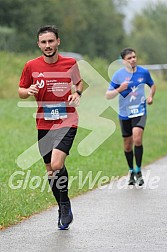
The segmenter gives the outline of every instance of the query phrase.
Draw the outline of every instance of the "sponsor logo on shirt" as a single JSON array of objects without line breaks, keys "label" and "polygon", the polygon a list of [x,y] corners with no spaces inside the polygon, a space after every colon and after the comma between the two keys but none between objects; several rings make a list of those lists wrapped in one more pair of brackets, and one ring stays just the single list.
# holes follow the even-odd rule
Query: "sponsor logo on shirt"
[{"label": "sponsor logo on shirt", "polygon": [[144,79],[145,78],[138,78],[137,82],[138,81],[140,83],[142,83]]},{"label": "sponsor logo on shirt", "polygon": [[43,88],[45,84],[44,80],[40,80],[40,81],[37,80],[36,84],[38,87],[39,88]]}]

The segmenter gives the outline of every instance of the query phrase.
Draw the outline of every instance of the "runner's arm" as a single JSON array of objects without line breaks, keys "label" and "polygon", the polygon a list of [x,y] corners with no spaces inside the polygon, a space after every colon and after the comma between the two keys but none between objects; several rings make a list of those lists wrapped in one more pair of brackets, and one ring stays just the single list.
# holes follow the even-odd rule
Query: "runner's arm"
[{"label": "runner's arm", "polygon": [[155,94],[156,91],[156,87],[154,83],[150,88],[150,92],[148,97],[147,100],[147,104],[150,105],[153,103],[153,98]]},{"label": "runner's arm", "polygon": [[[75,85],[75,92],[73,94],[69,95],[68,100],[70,103],[69,103],[70,105],[75,104],[73,105],[79,106],[80,102],[81,92],[82,94],[83,88],[83,84],[82,79],[80,82]],[[78,93],[76,92],[79,91]]]},{"label": "runner's arm", "polygon": [[121,83],[121,84],[118,88],[111,90],[107,90],[106,94],[106,98],[108,99],[112,99],[118,95],[120,93],[128,88],[128,82],[125,82]]},{"label": "runner's arm", "polygon": [[34,96],[38,93],[38,89],[36,85],[32,84],[34,85],[32,85],[28,88],[19,87],[18,92],[20,98],[22,99],[26,99],[30,96]]},{"label": "runner's arm", "polygon": [[79,91],[81,94],[83,90],[83,84],[82,80],[77,84],[75,86],[75,91]]}]

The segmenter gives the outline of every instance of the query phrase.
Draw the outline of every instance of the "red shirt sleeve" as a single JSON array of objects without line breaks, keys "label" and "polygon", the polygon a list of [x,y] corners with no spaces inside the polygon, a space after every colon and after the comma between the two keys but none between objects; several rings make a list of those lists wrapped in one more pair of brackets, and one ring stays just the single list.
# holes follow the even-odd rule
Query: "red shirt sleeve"
[{"label": "red shirt sleeve", "polygon": [[74,85],[77,85],[81,80],[81,78],[78,66],[77,62],[75,60],[75,64],[72,66],[71,71],[71,78]]},{"label": "red shirt sleeve", "polygon": [[30,72],[30,67],[28,63],[26,63],[23,70],[20,78],[19,87],[25,88],[29,88],[32,83],[33,85],[33,80],[31,70]]}]

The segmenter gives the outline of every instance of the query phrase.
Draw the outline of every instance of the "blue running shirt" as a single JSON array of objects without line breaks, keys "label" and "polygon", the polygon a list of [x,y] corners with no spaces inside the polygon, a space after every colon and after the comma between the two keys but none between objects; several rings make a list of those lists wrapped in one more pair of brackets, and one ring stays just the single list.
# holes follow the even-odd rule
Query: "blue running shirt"
[{"label": "blue running shirt", "polygon": [[144,88],[145,84],[147,84],[150,88],[154,83],[148,70],[140,66],[136,66],[136,72],[132,73],[128,72],[125,68],[121,68],[121,69],[115,72],[110,83],[108,90],[113,90],[118,88],[121,84],[122,83],[126,81],[130,84],[128,84],[128,89],[125,90],[119,94],[119,118],[123,120],[127,120],[130,118],[141,116],[146,114],[146,100]]}]

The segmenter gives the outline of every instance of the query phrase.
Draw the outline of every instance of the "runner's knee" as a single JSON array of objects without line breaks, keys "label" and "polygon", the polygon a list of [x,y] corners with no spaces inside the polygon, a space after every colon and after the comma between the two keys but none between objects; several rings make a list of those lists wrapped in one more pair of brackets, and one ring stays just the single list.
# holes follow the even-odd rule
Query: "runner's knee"
[{"label": "runner's knee", "polygon": [[132,141],[132,137],[127,137],[129,138],[124,138],[124,151],[128,152],[132,151],[133,142]]},{"label": "runner's knee", "polygon": [[133,142],[135,146],[141,146],[142,144],[142,137],[137,135],[134,135],[133,138]]},{"label": "runner's knee", "polygon": [[61,170],[64,164],[63,165],[61,161],[53,161],[52,160],[51,165],[53,171]]}]

